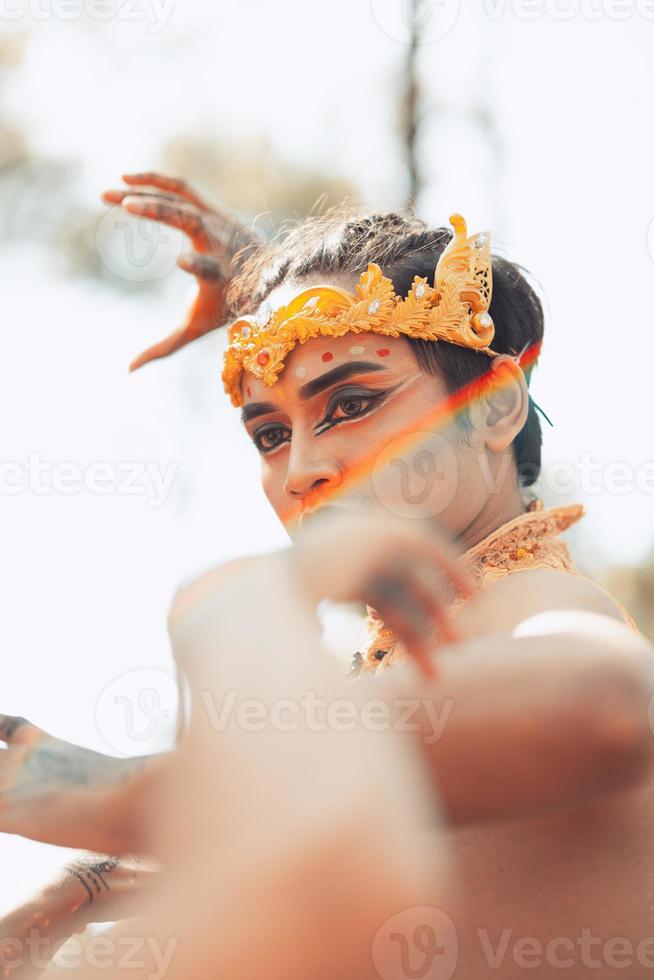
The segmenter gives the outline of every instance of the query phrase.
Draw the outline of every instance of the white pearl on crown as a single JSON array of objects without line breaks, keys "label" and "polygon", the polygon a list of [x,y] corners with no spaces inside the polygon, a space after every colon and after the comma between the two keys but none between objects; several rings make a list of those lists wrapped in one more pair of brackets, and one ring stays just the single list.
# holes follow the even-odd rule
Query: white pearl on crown
[{"label": "white pearl on crown", "polygon": [[261,328],[266,326],[272,317],[272,307],[269,302],[265,302],[260,308],[256,317],[257,326]]}]

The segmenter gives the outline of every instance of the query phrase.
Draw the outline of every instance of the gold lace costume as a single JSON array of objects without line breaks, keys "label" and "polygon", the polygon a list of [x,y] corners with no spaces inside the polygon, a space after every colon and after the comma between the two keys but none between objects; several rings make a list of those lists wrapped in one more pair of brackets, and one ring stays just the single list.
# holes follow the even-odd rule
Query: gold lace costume
[{"label": "gold lace costume", "polygon": [[[584,509],[581,503],[544,509],[542,500],[536,499],[529,504],[527,512],[501,526],[463,554],[459,559],[471,573],[480,590],[507,576],[526,569],[549,568],[580,575],[572,560],[566,543],[559,539],[559,535],[583,516]],[[355,677],[363,673],[374,673],[379,669],[385,669],[406,659],[409,655],[403,645],[383,623],[374,609],[368,607],[367,621],[368,641],[364,650],[356,653],[349,670],[349,677]],[[470,598],[457,591],[449,607],[449,612],[454,618]],[[626,610],[614,599],[629,625],[637,632],[637,626]]]}]

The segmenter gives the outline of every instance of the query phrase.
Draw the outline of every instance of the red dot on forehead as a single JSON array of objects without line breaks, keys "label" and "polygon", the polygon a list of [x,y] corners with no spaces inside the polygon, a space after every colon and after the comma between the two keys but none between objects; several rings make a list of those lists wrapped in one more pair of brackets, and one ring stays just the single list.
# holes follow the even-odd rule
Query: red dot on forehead
[{"label": "red dot on forehead", "polygon": [[332,360],[333,359],[333,355],[331,352],[327,351],[322,354],[322,361],[324,362],[328,362]]},{"label": "red dot on forehead", "polygon": [[384,357],[389,355],[390,354],[390,350],[386,348],[382,348],[377,350],[377,355],[380,357]]}]

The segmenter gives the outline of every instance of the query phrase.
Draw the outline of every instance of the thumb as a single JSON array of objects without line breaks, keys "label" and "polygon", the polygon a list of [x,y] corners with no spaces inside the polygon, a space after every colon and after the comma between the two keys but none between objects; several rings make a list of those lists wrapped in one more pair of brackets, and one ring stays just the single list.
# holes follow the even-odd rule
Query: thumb
[{"label": "thumb", "polygon": [[30,744],[48,736],[47,733],[30,723],[25,718],[18,716],[0,715],[0,740],[12,745]]}]

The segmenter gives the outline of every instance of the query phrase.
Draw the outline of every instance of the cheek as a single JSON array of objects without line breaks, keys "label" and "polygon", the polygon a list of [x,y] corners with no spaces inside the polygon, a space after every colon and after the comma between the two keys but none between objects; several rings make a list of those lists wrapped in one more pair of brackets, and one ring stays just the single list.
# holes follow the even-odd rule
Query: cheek
[{"label": "cheek", "polygon": [[276,510],[275,501],[280,497],[280,485],[279,468],[272,464],[270,460],[262,455],[260,464],[261,482],[262,487],[267,498]]},{"label": "cheek", "polygon": [[410,445],[403,437],[390,442],[378,456],[373,467],[371,477],[373,495],[386,509],[401,517],[417,517],[424,513],[444,517],[462,491],[463,476],[459,451],[459,439],[456,427],[449,427],[440,432],[417,432],[412,434]]},{"label": "cheek", "polygon": [[261,460],[261,484],[265,495],[280,521],[285,524],[289,518],[289,498],[284,492],[284,484],[286,476],[286,467],[282,453],[278,457],[274,456],[270,459],[262,455]]}]

